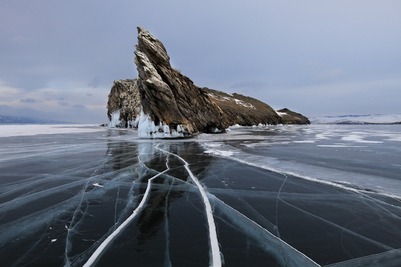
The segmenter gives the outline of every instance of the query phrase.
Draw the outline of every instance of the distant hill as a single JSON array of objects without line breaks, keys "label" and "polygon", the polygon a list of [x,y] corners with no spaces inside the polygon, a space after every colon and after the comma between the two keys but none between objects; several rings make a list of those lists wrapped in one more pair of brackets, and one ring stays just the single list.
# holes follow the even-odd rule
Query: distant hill
[{"label": "distant hill", "polygon": [[311,118],[312,124],[401,124],[401,114],[369,114],[367,115],[351,115],[329,116]]},{"label": "distant hill", "polygon": [[52,120],[41,119],[25,117],[13,116],[6,116],[0,115],[0,124],[53,124],[60,123],[64,124],[69,122],[66,122]]}]

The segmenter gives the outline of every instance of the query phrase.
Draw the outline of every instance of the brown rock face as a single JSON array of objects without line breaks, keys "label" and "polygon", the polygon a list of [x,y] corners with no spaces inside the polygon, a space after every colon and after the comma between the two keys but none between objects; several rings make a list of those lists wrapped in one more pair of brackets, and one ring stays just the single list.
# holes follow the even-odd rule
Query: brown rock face
[{"label": "brown rock face", "polygon": [[277,111],[280,115],[282,118],[285,124],[310,124],[310,123],[309,119],[301,114],[290,110],[286,108],[284,108]]},{"label": "brown rock face", "polygon": [[224,131],[228,126],[236,124],[240,125],[275,124],[284,123],[283,119],[268,105],[256,99],[237,94],[230,95],[216,90],[198,87],[187,77],[183,75],[177,70],[171,67],[170,60],[164,45],[147,31],[138,27],[138,42],[135,53],[135,62],[138,72],[138,78],[134,80],[123,80],[115,81],[109,95],[108,108],[109,119],[119,121],[113,126],[125,127],[138,126],[138,130],[148,137],[167,137],[174,132],[179,136],[187,137],[200,132],[211,132]]},{"label": "brown rock face", "polygon": [[228,119],[228,125],[234,125],[249,126],[261,124],[279,124],[283,123],[281,117],[268,105],[256,99],[238,94],[229,94],[219,91],[206,88],[201,89],[206,91],[209,97],[217,105],[223,110],[225,115]]},{"label": "brown rock face", "polygon": [[162,43],[156,39],[148,32],[142,28],[138,28],[138,44],[135,53],[135,61],[139,75],[138,80],[138,85],[141,96],[143,112],[149,115],[156,125],[161,121],[172,129],[176,129],[177,125],[181,125],[191,134],[198,132],[210,132],[213,128],[224,129],[229,126],[228,122],[220,108],[211,101],[208,96],[189,79],[178,71],[172,68],[169,61],[169,57]]}]

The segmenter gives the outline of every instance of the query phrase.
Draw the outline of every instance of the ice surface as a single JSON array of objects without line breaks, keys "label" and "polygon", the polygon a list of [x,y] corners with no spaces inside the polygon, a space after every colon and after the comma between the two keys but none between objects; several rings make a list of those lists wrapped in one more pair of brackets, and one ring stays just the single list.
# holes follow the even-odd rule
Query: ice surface
[{"label": "ice surface", "polygon": [[351,141],[359,143],[374,143],[379,144],[384,142],[382,141],[373,141],[365,140],[363,137],[363,136],[356,134],[350,134],[350,135],[342,137],[342,140],[347,141]]},{"label": "ice surface", "polygon": [[[345,169],[332,168],[325,165],[305,164],[300,161],[287,160],[274,157],[272,153],[267,153],[262,155],[251,153],[236,146],[228,145],[226,140],[223,144],[216,136],[216,141],[210,142],[209,136],[203,136],[203,144],[205,148],[205,153],[228,158],[242,163],[280,173],[297,176],[309,180],[328,184],[350,190],[372,190],[383,194],[401,197],[401,179],[396,179],[384,177],[381,174],[359,173],[350,172]],[[372,156],[368,154],[375,147],[369,148],[368,146],[379,145],[385,143],[392,147],[393,143],[387,143],[390,141],[397,141],[401,136],[396,130],[398,126],[393,126],[395,131],[387,132],[378,126],[379,131],[348,131],[346,126],[337,128],[337,129],[316,126],[314,131],[308,140],[292,140],[288,142],[283,141],[281,134],[280,139],[272,140],[270,137],[270,142],[262,141],[248,143],[242,142],[240,146],[250,148],[267,147],[275,145],[308,144],[312,144],[317,147],[327,148],[348,149],[356,149],[361,151],[360,157]],[[231,132],[229,138],[235,140],[243,140],[244,136],[250,138],[247,128],[242,130],[238,130],[241,134]],[[281,128],[285,134],[292,133],[293,129],[303,129],[299,127],[289,127],[287,128]],[[358,185],[360,189],[344,185],[345,182]],[[398,160],[393,156],[393,166],[401,166],[394,163]],[[345,149],[343,153],[348,152]],[[371,164],[366,167],[370,168]],[[380,154],[376,157],[381,157]]]},{"label": "ice surface", "polygon": [[395,267],[400,266],[401,250],[401,249],[393,249],[395,250],[390,250],[382,253],[371,255],[355,259],[350,260],[345,262],[339,262],[341,263],[327,265],[327,267],[369,267],[388,266]]},{"label": "ice surface", "polygon": [[216,202],[216,207],[221,217],[225,217],[229,222],[248,234],[248,238],[253,239],[267,252],[276,255],[280,255],[279,257],[280,266],[306,266],[304,267],[313,266],[320,266],[301,252],[292,247],[282,240],[259,225],[254,221],[244,215],[226,204],[220,200],[214,197],[214,201]]},{"label": "ice surface", "polygon": [[203,134],[191,139],[140,139],[137,131],[130,129],[88,128],[93,132],[80,132],[73,128],[68,133],[27,136],[0,137],[0,260],[4,266],[164,266],[327,266],[337,267],[358,266],[397,266],[401,259],[401,165],[400,126],[311,125],[307,126],[278,126],[232,127],[228,133],[219,135]]},{"label": "ice surface", "polygon": [[33,124],[31,125],[0,125],[0,137],[26,136],[30,136],[42,134],[54,134],[77,133],[94,132],[101,131],[105,130],[95,125],[84,125],[76,124],[78,125],[68,124],[58,124],[60,125],[52,124]]}]

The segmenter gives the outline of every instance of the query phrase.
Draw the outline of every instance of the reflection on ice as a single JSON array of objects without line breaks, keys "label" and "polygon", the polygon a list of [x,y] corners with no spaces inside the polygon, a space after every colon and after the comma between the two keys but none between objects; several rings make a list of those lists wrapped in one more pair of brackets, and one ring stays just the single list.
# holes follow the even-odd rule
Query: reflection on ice
[{"label": "reflection on ice", "polygon": [[214,221],[212,208],[208,197],[204,188],[199,182],[198,178],[196,178],[189,167],[189,163],[179,156],[158,147],[160,150],[169,155],[173,155],[179,159],[184,163],[184,166],[190,177],[192,181],[197,187],[202,197],[205,206],[205,210],[208,226],[209,237],[210,251],[210,266],[221,266],[222,262],[221,261],[220,252],[217,235],[216,230],[215,222]]},{"label": "reflection on ice", "polygon": [[367,130],[323,125],[316,127],[268,127],[234,128],[226,135],[201,135],[194,140],[139,140],[135,132],[128,130],[104,130],[100,132],[50,136],[21,137],[1,139],[0,236],[0,260],[4,266],[131,266],[250,266],[396,266],[401,258],[401,202],[399,164],[400,148],[392,144],[400,136],[394,131],[371,127]]}]

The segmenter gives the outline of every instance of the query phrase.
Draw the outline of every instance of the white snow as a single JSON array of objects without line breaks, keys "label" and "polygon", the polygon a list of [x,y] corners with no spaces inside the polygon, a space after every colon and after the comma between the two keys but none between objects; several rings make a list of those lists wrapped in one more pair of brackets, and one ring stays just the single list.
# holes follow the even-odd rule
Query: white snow
[{"label": "white snow", "polygon": [[244,101],[234,98],[232,99],[237,103],[235,104],[241,105],[245,107],[255,109],[255,108],[252,104],[248,103],[245,103]]},{"label": "white snow", "polygon": [[214,149],[208,149],[210,150],[206,150],[205,153],[210,154],[211,154],[224,157],[229,157],[233,155],[235,153],[232,151],[225,151]]},{"label": "white snow", "polygon": [[281,117],[287,115],[288,115],[288,114],[284,112],[280,112],[276,111],[277,114]]},{"label": "white snow", "polygon": [[211,93],[207,94],[211,97],[216,99],[220,101],[233,101],[238,105],[240,105],[249,108],[256,109],[252,104],[248,103],[245,102],[239,99],[235,98],[232,94],[227,94],[231,96],[230,97],[224,96],[217,96]]}]

